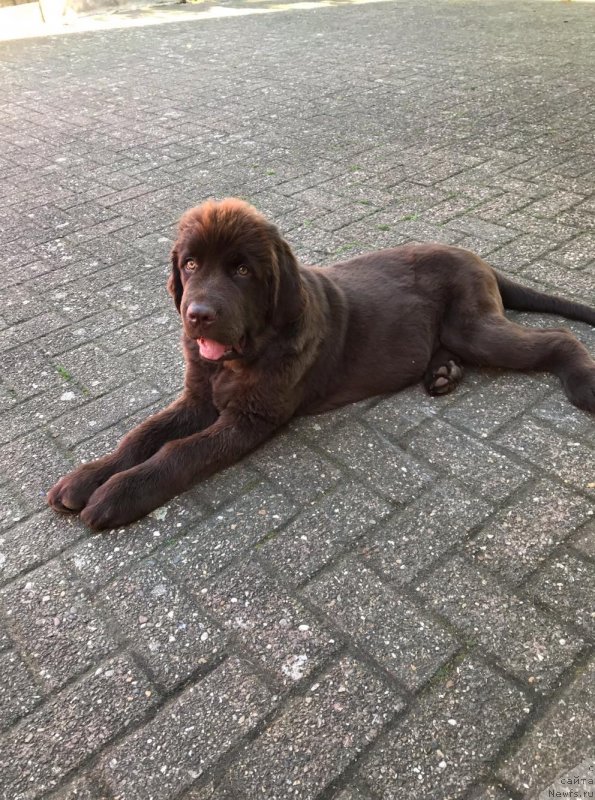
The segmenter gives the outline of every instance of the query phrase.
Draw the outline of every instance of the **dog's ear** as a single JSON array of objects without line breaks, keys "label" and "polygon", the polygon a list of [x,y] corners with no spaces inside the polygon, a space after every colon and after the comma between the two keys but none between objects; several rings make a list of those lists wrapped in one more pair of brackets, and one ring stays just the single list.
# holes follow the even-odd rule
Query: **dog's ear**
[{"label": "dog's ear", "polygon": [[298,263],[289,245],[280,235],[275,227],[271,225],[273,242],[273,256],[274,262],[271,304],[271,322],[274,327],[279,329],[296,321],[303,313],[305,302],[303,285],[300,277]]},{"label": "dog's ear", "polygon": [[175,245],[170,254],[171,270],[167,285],[167,290],[173,298],[178,312],[179,313],[182,300],[183,288],[178,265],[178,252]]}]

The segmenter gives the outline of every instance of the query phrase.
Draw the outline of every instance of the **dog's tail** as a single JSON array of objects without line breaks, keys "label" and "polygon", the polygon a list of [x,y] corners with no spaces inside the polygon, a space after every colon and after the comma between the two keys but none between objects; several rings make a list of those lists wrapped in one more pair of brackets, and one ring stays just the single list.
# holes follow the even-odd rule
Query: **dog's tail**
[{"label": "dog's tail", "polygon": [[494,270],[503,304],[505,308],[521,311],[528,311],[558,314],[570,319],[586,322],[595,326],[595,308],[568,300],[523,286]]}]

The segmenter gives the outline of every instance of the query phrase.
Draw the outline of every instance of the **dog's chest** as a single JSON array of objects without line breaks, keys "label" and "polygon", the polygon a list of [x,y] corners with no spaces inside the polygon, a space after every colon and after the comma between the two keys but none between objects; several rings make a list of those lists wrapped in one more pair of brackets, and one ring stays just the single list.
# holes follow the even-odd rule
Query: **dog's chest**
[{"label": "dog's chest", "polygon": [[241,367],[235,368],[233,365],[229,364],[220,368],[211,378],[212,395],[213,403],[218,411],[221,412],[233,402],[238,400],[247,393],[249,383],[246,379],[245,371]]}]

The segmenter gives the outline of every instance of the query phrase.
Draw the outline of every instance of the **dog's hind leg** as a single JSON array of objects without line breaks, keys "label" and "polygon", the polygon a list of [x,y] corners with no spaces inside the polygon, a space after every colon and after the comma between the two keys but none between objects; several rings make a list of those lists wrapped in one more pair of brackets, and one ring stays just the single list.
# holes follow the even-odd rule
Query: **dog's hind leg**
[{"label": "dog's hind leg", "polygon": [[479,365],[525,370],[542,370],[552,372],[559,377],[571,402],[578,407],[587,411],[595,412],[595,362],[583,344],[565,329],[526,328],[516,324],[497,313],[491,313],[484,316],[468,319],[463,323],[445,325],[441,333],[441,342],[467,362]]},{"label": "dog's hind leg", "polygon": [[437,350],[434,352],[424,375],[423,382],[426,389],[429,394],[435,396],[444,395],[453,391],[458,385],[463,377],[463,369],[461,359],[456,355],[443,347],[439,346]]}]

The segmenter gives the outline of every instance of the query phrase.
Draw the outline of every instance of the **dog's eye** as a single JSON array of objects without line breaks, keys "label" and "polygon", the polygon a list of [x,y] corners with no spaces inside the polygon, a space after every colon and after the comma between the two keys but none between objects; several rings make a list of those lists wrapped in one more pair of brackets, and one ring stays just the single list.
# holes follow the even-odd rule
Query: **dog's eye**
[{"label": "dog's eye", "polygon": [[189,260],[184,263],[184,269],[187,271],[192,272],[199,268],[197,262],[192,259]]},{"label": "dog's eye", "polygon": [[250,272],[249,268],[244,264],[241,264],[237,266],[235,271],[238,276],[244,277],[248,276]]}]

